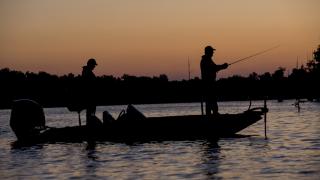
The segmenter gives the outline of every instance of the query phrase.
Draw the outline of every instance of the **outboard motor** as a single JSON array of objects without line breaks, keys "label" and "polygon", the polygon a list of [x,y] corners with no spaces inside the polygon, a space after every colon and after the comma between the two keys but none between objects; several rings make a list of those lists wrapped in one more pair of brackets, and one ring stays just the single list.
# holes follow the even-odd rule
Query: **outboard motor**
[{"label": "outboard motor", "polygon": [[26,99],[19,99],[21,100],[17,100],[13,101],[12,109],[11,112],[10,125],[12,129],[16,135],[18,140],[25,141],[23,140],[27,141],[31,140],[40,133],[41,130],[45,129],[45,117],[43,109],[38,103],[32,100]]}]

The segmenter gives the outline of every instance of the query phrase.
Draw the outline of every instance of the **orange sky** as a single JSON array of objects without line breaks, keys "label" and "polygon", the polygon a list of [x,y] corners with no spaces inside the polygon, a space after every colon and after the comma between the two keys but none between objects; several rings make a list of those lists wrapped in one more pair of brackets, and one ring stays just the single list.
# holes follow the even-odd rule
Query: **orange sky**
[{"label": "orange sky", "polygon": [[307,59],[320,43],[320,0],[314,0],[160,0],[66,0],[0,0],[0,68],[8,67],[16,70],[37,72],[44,71],[55,74],[81,73],[81,67],[85,64],[87,59],[92,57],[97,59],[98,65],[95,71],[97,75],[109,75],[120,76],[124,74],[152,76],[162,74],[167,74],[170,80],[188,78],[188,56],[191,64],[191,77],[199,76],[200,72],[199,63],[205,46],[211,44],[217,49],[215,56],[217,63],[230,62],[276,45],[281,44],[279,48],[243,63],[239,63],[220,73],[218,77],[227,77],[235,74],[246,75],[254,71],[260,74],[268,71],[272,72],[280,66],[290,69],[296,65],[297,56],[301,64],[305,63]]}]

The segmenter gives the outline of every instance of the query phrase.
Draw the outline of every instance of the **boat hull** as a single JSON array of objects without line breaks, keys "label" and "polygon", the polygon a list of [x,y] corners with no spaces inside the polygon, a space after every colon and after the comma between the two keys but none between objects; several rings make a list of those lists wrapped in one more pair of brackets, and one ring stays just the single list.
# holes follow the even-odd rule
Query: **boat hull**
[{"label": "boat hull", "polygon": [[93,140],[94,141],[118,141],[122,142],[129,141],[147,141],[178,140],[209,139],[216,140],[222,137],[232,136],[233,135],[262,119],[263,111],[248,111],[240,114],[223,114],[216,117],[210,117],[198,115],[181,116],[151,117],[143,119],[129,118],[125,120],[119,120],[95,126],[79,126],[60,128],[50,128],[32,138],[33,141],[42,142],[76,142]]}]

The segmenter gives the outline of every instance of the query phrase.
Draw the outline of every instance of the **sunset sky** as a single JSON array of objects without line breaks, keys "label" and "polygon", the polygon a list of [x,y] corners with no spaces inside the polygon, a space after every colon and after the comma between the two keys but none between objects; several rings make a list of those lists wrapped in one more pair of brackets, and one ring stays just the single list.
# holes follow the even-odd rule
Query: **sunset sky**
[{"label": "sunset sky", "polygon": [[0,68],[7,67],[14,70],[38,72],[43,71],[60,75],[69,73],[80,74],[88,58],[95,58],[99,64],[95,70],[96,75],[108,75],[121,76],[125,74],[141,76],[150,76],[162,74],[167,74],[170,80],[188,78],[188,57],[190,61],[192,78],[200,75],[199,63],[205,46],[210,44],[216,48],[215,60],[217,64],[230,62],[280,44],[279,48],[245,62],[239,63],[220,73],[218,77],[226,77],[234,75],[247,75],[252,72],[263,73],[267,71],[273,72],[280,66],[290,69],[296,66],[297,58],[300,63],[305,63],[307,59],[312,57],[312,52],[320,43],[320,0],[0,0]]}]

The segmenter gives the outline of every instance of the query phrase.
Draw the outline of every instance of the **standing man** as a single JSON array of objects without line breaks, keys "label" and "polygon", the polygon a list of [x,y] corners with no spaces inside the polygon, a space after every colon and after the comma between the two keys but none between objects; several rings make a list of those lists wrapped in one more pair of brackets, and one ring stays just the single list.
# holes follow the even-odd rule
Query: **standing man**
[{"label": "standing man", "polygon": [[83,96],[84,94],[84,99],[86,110],[86,124],[88,125],[90,124],[90,120],[88,119],[92,119],[93,116],[95,116],[96,108],[96,99],[95,94],[96,94],[94,90],[95,90],[96,82],[96,77],[93,71],[97,64],[95,59],[92,58],[87,61],[87,65],[85,66],[84,67],[83,65],[82,76],[84,91]]},{"label": "standing man", "polygon": [[206,108],[206,115],[218,115],[217,95],[216,88],[216,80],[217,72],[221,70],[226,69],[228,66],[227,62],[221,65],[219,65],[215,64],[212,58],[215,50],[217,50],[210,46],[206,46],[208,47],[205,47],[205,53],[202,57],[201,64],[200,62],[202,80],[204,96]]}]

